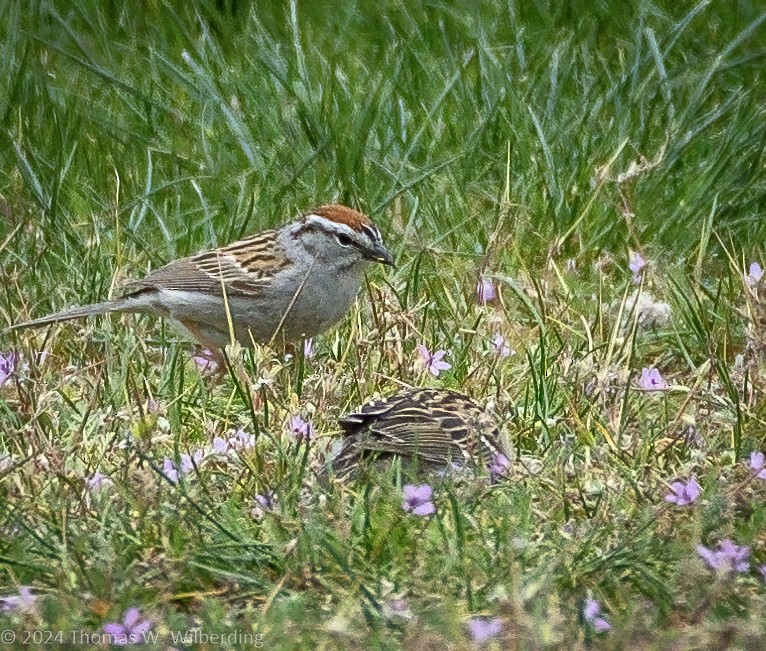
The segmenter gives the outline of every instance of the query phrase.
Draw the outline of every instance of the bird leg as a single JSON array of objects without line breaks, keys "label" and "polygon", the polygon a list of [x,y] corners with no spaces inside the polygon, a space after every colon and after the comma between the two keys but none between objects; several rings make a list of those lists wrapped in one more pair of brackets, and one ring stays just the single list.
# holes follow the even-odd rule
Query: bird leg
[{"label": "bird leg", "polygon": [[223,373],[226,367],[226,360],[222,350],[217,344],[213,342],[203,334],[198,326],[192,322],[188,321],[180,321],[181,325],[207,350],[209,351],[212,357],[212,361],[217,365],[217,369],[219,373]]}]

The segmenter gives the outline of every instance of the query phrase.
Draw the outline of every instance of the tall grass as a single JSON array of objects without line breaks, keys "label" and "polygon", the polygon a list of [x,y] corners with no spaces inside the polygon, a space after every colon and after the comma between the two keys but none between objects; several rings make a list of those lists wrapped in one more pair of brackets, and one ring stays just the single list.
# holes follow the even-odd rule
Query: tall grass
[{"label": "tall grass", "polygon": [[[312,205],[339,200],[368,212],[382,228],[399,264],[394,272],[373,271],[351,316],[319,340],[314,358],[268,350],[247,351],[219,381],[200,374],[171,327],[148,319],[120,317],[0,337],[0,353],[18,352],[16,370],[0,389],[0,597],[29,584],[39,599],[33,609],[0,614],[6,629],[95,630],[137,605],[169,645],[171,631],[245,631],[264,634],[264,648],[468,648],[466,621],[471,616],[499,617],[504,627],[495,648],[754,648],[763,638],[764,489],[745,462],[766,444],[763,284],[744,282],[751,261],[766,263],[765,105],[761,80],[766,46],[766,16],[755,2],[528,3],[310,2],[79,2],[33,0],[0,5],[0,321],[8,323],[110,295],[123,282],[175,258],[281,223]],[[437,515],[423,520],[404,513],[396,470],[373,481],[321,491],[313,477],[332,445],[338,415],[402,384],[457,387],[488,405],[500,421],[514,467],[502,484],[460,477],[434,480]],[[210,456],[173,484],[163,466],[241,428],[257,437],[256,446],[225,458]],[[694,549],[726,538],[752,547],[752,571],[738,576],[710,573]],[[415,343],[448,350],[453,369],[434,380],[417,367]],[[664,503],[670,481],[694,475],[705,492],[686,509]],[[581,614],[586,598],[599,599],[613,629],[599,635]],[[659,368],[671,389],[645,393],[636,385],[642,368]],[[285,425],[298,412],[320,433],[310,444],[296,440]],[[500,297],[487,307],[477,303],[474,289],[480,276],[493,280]],[[637,285],[628,269],[629,250],[650,262]],[[653,306],[666,301],[673,317],[652,321],[637,292]],[[502,333],[514,354],[499,359],[490,340]],[[86,483],[98,470],[113,482],[97,490]],[[266,509],[255,498],[271,491],[277,502]]]}]

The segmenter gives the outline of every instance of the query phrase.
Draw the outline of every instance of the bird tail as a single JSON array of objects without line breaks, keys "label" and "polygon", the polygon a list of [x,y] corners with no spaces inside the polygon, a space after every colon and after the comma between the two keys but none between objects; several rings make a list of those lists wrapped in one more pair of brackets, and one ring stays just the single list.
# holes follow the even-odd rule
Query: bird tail
[{"label": "bird tail", "polygon": [[11,325],[4,331],[8,332],[29,328],[36,328],[60,322],[83,318],[95,315],[124,311],[126,306],[122,300],[112,300],[68,309],[40,318]]}]

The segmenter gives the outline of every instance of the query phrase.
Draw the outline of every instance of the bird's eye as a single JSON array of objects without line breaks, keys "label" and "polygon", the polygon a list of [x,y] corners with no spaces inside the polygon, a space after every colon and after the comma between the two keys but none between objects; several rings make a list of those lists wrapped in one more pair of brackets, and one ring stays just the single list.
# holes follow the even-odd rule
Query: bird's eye
[{"label": "bird's eye", "polygon": [[352,245],[352,240],[348,235],[342,234],[337,234],[336,236],[338,243],[342,246],[347,247]]}]

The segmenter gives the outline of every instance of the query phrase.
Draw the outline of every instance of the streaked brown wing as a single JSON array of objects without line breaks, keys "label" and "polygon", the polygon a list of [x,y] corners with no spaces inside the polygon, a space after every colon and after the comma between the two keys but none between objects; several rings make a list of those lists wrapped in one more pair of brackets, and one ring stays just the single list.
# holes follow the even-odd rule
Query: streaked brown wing
[{"label": "streaked brown wing", "polygon": [[454,391],[424,389],[403,391],[389,399],[373,402],[340,420],[341,427],[350,438],[332,464],[336,470],[358,463],[363,457],[379,455],[412,458],[426,465],[446,466],[450,463],[462,464],[471,460],[486,462],[500,450],[497,427],[489,416],[471,399]]},{"label": "streaked brown wing", "polygon": [[461,419],[448,416],[443,418],[426,408],[410,406],[393,410],[391,413],[383,415],[372,424],[369,429],[371,436],[365,447],[369,451],[389,452],[408,457],[419,457],[434,463],[448,463],[452,461],[460,461],[463,455],[459,443],[469,437],[466,425]]},{"label": "streaked brown wing", "polygon": [[217,249],[172,262],[152,272],[144,278],[125,287],[124,296],[150,289],[165,289],[222,295],[222,281],[225,285],[227,295],[256,295],[264,285],[268,283],[273,275],[290,262],[276,240],[275,231],[266,231]]}]

